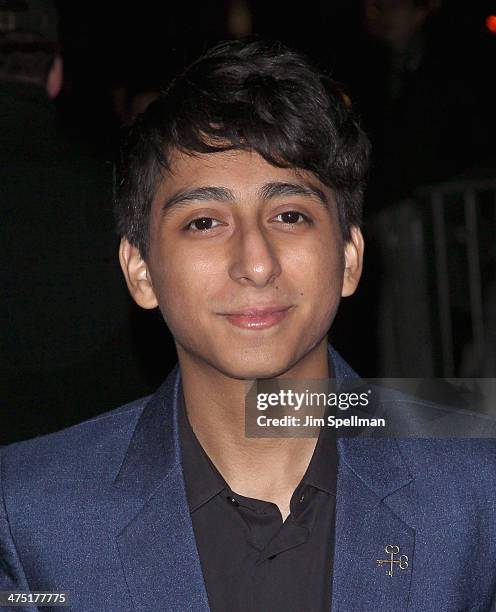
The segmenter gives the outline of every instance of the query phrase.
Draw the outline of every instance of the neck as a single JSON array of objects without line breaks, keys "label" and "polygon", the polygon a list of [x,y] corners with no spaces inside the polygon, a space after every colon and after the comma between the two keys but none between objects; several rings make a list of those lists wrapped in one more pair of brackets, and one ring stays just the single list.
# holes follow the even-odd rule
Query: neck
[{"label": "neck", "polygon": [[[233,491],[244,496],[272,501],[279,506],[283,515],[289,513],[289,498],[306,471],[317,442],[317,438],[246,438],[245,433],[245,397],[248,381],[228,377],[217,369],[187,352],[178,345],[177,349],[181,371],[185,406],[190,424],[204,450]],[[314,350],[277,378],[324,379],[329,378],[327,344],[325,338]]]}]

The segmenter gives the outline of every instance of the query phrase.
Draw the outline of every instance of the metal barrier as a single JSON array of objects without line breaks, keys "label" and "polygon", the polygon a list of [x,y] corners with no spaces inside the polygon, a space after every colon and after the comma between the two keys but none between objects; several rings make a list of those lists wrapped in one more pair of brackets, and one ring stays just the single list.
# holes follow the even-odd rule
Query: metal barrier
[{"label": "metal barrier", "polygon": [[412,198],[382,212],[369,223],[369,237],[375,242],[382,256],[382,277],[380,281],[380,314],[379,318],[381,369],[385,375],[408,376],[496,376],[496,178],[447,182],[418,190]]}]

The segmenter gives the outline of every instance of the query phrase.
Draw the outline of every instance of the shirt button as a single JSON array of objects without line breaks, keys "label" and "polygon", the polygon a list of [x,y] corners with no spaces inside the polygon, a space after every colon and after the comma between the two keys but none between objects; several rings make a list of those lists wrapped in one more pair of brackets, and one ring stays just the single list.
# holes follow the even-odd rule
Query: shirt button
[{"label": "shirt button", "polygon": [[303,503],[303,502],[305,498],[305,494],[302,494],[299,500],[299,503]]},{"label": "shirt button", "polygon": [[234,506],[237,507],[239,506],[239,502],[233,497],[229,496],[227,496],[228,501]]}]

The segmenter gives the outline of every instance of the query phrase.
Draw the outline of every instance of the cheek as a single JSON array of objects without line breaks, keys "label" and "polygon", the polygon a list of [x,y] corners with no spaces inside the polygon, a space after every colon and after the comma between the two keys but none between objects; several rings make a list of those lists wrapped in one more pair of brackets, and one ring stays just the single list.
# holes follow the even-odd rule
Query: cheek
[{"label": "cheek", "polygon": [[333,266],[326,270],[322,269],[320,276],[318,276],[315,285],[315,291],[314,298],[316,302],[315,315],[316,322],[321,329],[328,330],[332,323],[336,314],[341,299],[342,281],[342,272],[340,266]]},{"label": "cheek", "polygon": [[213,289],[215,272],[220,268],[214,261],[192,256],[191,250],[187,253],[177,249],[162,253],[158,259],[162,263],[154,267],[156,274],[151,276],[154,280],[154,287],[162,314],[172,333],[182,335],[180,330],[191,326],[198,319],[202,311],[199,305],[205,305],[208,292]]},{"label": "cheek", "polygon": [[312,295],[331,296],[335,295],[340,296],[343,282],[345,261],[343,249],[338,245],[334,248],[330,248],[328,242],[319,242],[306,249],[295,249],[288,261],[288,265],[291,269],[290,277],[298,280],[302,287],[299,294],[303,291],[308,297]]},{"label": "cheek", "polygon": [[343,282],[344,270],[344,255],[338,246],[334,249],[329,249],[329,242],[315,244],[313,249],[300,250],[292,255],[291,263],[292,275],[297,284],[298,296],[301,301],[301,306],[307,317],[312,318],[312,324],[317,328],[324,328],[330,325],[336,313],[340,300]]}]

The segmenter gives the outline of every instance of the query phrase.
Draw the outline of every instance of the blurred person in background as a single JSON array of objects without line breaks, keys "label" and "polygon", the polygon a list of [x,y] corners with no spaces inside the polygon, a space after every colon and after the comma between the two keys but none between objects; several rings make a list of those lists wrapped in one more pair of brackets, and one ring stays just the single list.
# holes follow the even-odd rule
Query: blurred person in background
[{"label": "blurred person in background", "polygon": [[416,188],[433,182],[450,179],[469,169],[487,155],[487,119],[477,77],[480,66],[486,61],[480,47],[470,42],[475,28],[467,27],[463,32],[451,2],[437,0],[364,0],[363,15],[365,37],[357,65],[352,70],[356,80],[355,92],[360,102],[363,118],[374,146],[375,158],[369,193],[369,214],[410,196]]},{"label": "blurred person in background", "polygon": [[64,70],[57,35],[57,14],[50,0],[0,0],[0,172],[2,219],[0,233],[3,254],[0,270],[1,295],[0,304],[0,380],[2,397],[0,443],[49,431],[91,415],[96,400],[111,406],[119,403],[131,389],[142,389],[142,382],[134,365],[128,372],[121,356],[119,363],[119,376],[112,376],[116,363],[116,351],[124,355],[119,349],[131,341],[127,329],[129,303],[122,287],[114,257],[115,248],[110,209],[112,178],[111,164],[97,158],[85,143],[69,138],[57,122],[54,101],[63,86]]}]

